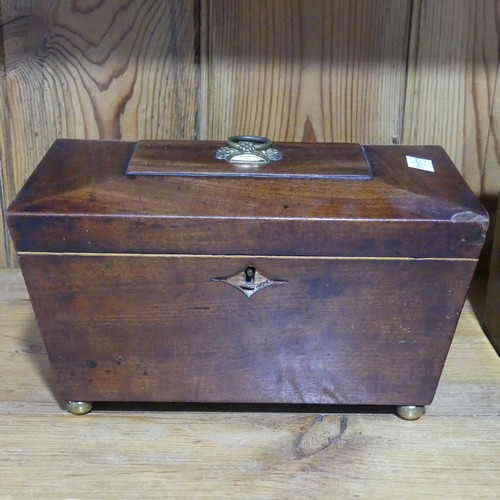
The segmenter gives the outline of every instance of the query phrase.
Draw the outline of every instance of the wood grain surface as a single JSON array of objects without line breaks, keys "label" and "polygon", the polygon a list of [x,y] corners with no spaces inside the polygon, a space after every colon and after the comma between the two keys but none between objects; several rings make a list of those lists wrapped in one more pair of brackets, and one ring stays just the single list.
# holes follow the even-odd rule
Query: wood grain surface
[{"label": "wood grain surface", "polygon": [[[483,243],[487,220],[486,214],[442,148],[421,146],[368,146],[363,149],[376,175],[370,180],[276,179],[247,179],[212,177],[127,176],[123,174],[135,143],[122,141],[66,140],[55,142],[11,207],[8,216],[9,227],[19,252],[119,253],[240,255],[435,258],[465,258],[476,259]],[[217,142],[198,141],[196,150],[185,155],[187,164],[200,158],[212,157]],[[406,154],[432,160],[435,171],[431,173],[406,167]],[[327,144],[319,158],[334,158],[341,164],[346,157],[345,147]],[[297,150],[296,156],[304,158],[316,144],[304,143]],[[277,143],[285,154],[289,151],[285,143]],[[178,141],[170,141],[171,150],[178,146]]]},{"label": "wood grain surface", "polygon": [[[224,139],[231,134],[242,132],[264,134],[276,140],[310,141],[335,140],[385,144],[401,142],[443,144],[475,192],[495,200],[500,186],[500,148],[498,144],[498,78],[500,9],[496,0],[429,0],[329,1],[282,0],[272,1],[120,0],[105,2],[98,0],[1,0],[2,34],[0,93],[0,153],[3,190],[0,194],[3,219],[6,207],[55,137],[146,139]],[[2,220],[0,227],[0,266],[16,266],[16,259]]]},{"label": "wood grain surface", "polygon": [[191,138],[195,137],[198,84],[198,73],[195,65],[197,18],[193,1],[123,0],[108,2],[91,0],[53,1],[38,1],[2,0],[2,11],[5,78],[3,85],[6,111],[2,125],[2,156],[5,204],[9,203],[50,145],[58,137],[113,139],[142,138]]},{"label": "wood grain surface", "polygon": [[307,141],[335,141],[385,144],[400,140],[405,81],[405,64],[410,14],[408,1],[387,0],[370,2],[283,0],[271,2],[263,0],[235,3],[229,0],[208,2],[204,18],[202,73],[202,88],[205,96],[200,104],[202,108],[201,135],[205,138],[223,139],[235,133],[266,135],[276,140]]},{"label": "wood grain surface", "polygon": [[1,270],[0,277],[0,473],[2,479],[2,495],[8,498],[308,498],[390,498],[396,496],[427,498],[495,498],[499,495],[500,413],[500,360],[481,331],[475,314],[482,306],[481,291],[485,283],[477,283],[462,313],[435,400],[423,418],[415,422],[405,422],[391,414],[332,407],[261,407],[235,408],[193,407],[180,411],[180,407],[102,406],[83,418],[69,415],[60,408],[53,392],[53,380],[21,274],[18,270]]},{"label": "wood grain surface", "polygon": [[497,76],[493,102],[491,110],[491,120],[488,138],[485,161],[484,169],[481,188],[481,194],[484,199],[496,199],[500,190],[500,60],[497,69]]},{"label": "wood grain surface", "polygon": [[490,116],[495,87],[497,66],[499,58],[498,3],[494,0],[447,0],[436,2],[432,0],[417,0],[414,4],[411,41],[410,45],[405,117],[404,142],[412,144],[427,144],[434,143],[442,145],[454,160],[473,190],[480,194],[490,123]]},{"label": "wood grain surface", "polygon": [[[402,405],[425,405],[432,401],[475,264],[471,262],[436,260],[353,260],[237,258],[149,257],[22,255],[21,266],[48,353],[57,373],[58,392],[66,401],[140,401],[306,403]],[[263,275],[281,283],[260,290],[249,300],[241,291],[223,282],[223,278],[240,274],[250,263]]]}]

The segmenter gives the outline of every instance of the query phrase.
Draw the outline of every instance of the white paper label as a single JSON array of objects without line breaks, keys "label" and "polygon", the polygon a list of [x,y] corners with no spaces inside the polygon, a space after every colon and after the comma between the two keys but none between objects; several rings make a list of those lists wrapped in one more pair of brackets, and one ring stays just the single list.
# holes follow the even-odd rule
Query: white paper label
[{"label": "white paper label", "polygon": [[406,156],[407,162],[408,167],[426,171],[433,172],[434,172],[434,169],[433,164],[431,160],[414,157],[410,156]]}]

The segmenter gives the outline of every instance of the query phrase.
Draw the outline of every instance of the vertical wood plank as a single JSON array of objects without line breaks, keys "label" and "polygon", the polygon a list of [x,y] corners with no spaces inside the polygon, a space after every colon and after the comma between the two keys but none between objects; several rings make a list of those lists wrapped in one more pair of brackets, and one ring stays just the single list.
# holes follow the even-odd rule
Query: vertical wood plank
[{"label": "vertical wood plank", "polygon": [[206,48],[202,62],[202,86],[205,90],[202,106],[200,129],[202,138],[223,139],[236,133],[247,133],[268,136],[275,140],[352,141],[370,143],[399,142],[403,106],[410,2],[394,0],[368,1],[281,0],[275,1],[257,0],[251,1],[211,0],[204,12],[204,44]]},{"label": "vertical wood plank", "polygon": [[0,269],[3,268],[8,267],[7,256],[6,236],[5,213],[6,208],[5,205],[3,189],[3,183],[2,179],[3,175],[2,173],[3,169],[3,162],[0,171]]},{"label": "vertical wood plank", "polygon": [[[481,201],[490,214],[490,228],[488,232],[485,247],[483,251],[483,261],[480,263],[479,272],[489,273],[491,284],[494,280],[493,277],[495,272],[494,268],[500,264],[500,257],[498,253],[500,246],[493,243],[500,240],[500,226],[498,222],[499,213],[500,193],[500,60],[497,69],[496,81],[491,112],[491,118],[486,151],[481,188]],[[489,318],[485,317],[484,321],[493,324],[494,314],[498,314],[498,311],[493,312],[491,305],[492,300],[490,297]],[[500,9],[498,10],[497,24],[500,34]],[[494,284],[487,285],[493,289]]]},{"label": "vertical wood plank", "polygon": [[[491,124],[488,137],[481,191],[482,198],[486,200],[497,200],[500,190],[500,61],[498,63],[495,89],[491,113]],[[499,17],[498,27],[500,32],[500,15]]]},{"label": "vertical wood plank", "polygon": [[[265,134],[276,140],[333,140],[375,143],[400,142],[404,115],[404,143],[440,143],[447,149],[476,193],[488,197],[496,196],[500,183],[500,91],[494,92],[499,56],[499,3],[495,0],[405,0],[355,1],[298,0],[252,1],[213,0],[201,3],[203,10],[201,103],[198,107],[197,20],[196,1],[126,0],[74,0],[63,2],[44,0],[0,0],[5,69],[0,86],[0,143],[2,184],[5,196],[0,205],[4,209],[55,137],[108,138],[193,138],[196,134],[199,115],[199,137],[223,139],[233,133]],[[7,264],[4,220],[0,218],[0,267]],[[414,6],[406,91],[405,84],[410,2]]]},{"label": "vertical wood plank", "polygon": [[4,220],[4,213],[5,209],[2,203],[1,211],[0,228],[0,269],[3,268],[8,267],[7,258],[7,251],[5,237],[6,234]]},{"label": "vertical wood plank", "polygon": [[[4,30],[0,29],[0,268],[10,267],[10,256],[7,231],[6,218],[6,211],[7,205],[4,186],[7,172],[7,167],[10,163],[10,148],[8,147],[9,137],[6,116],[8,116],[5,86],[6,82],[5,59],[4,54],[3,31]],[[0,0],[0,25],[3,26],[3,6]]]},{"label": "vertical wood plank", "polygon": [[109,2],[98,0],[75,0],[59,2],[44,0],[2,0],[4,50],[5,54],[5,100],[8,113],[4,118],[2,149],[5,160],[4,171],[5,199],[8,204],[54,139],[61,137],[114,139],[161,138],[195,138],[199,67],[195,59],[197,34],[196,1],[120,0]]},{"label": "vertical wood plank", "polygon": [[406,104],[404,142],[411,144],[441,144],[451,156],[476,194],[480,193],[481,182],[489,127],[489,116],[492,102],[498,58],[499,36],[496,24],[498,5],[497,0],[416,0],[414,7]]}]

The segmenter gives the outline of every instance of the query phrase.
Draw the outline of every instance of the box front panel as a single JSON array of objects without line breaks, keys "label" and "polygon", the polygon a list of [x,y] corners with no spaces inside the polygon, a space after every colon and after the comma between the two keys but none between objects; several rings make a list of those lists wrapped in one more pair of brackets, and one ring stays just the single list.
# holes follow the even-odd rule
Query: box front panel
[{"label": "box front panel", "polygon": [[[475,265],[474,260],[268,257],[249,256],[99,255],[23,254],[20,260],[46,348],[55,371],[60,395],[67,400],[106,401],[265,402],[355,404],[426,404],[431,403]],[[255,276],[244,274],[250,269]]]}]

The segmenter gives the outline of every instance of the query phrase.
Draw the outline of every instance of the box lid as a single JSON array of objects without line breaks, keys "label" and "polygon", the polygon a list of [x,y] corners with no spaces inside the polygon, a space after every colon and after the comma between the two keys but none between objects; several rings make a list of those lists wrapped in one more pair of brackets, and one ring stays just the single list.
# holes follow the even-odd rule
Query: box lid
[{"label": "box lid", "polygon": [[438,146],[366,146],[339,144],[316,144],[280,143],[272,146],[285,158],[262,168],[229,165],[214,156],[225,143],[209,141],[166,141],[137,143],[117,141],[56,140],[8,210],[8,222],[16,248],[22,252],[118,253],[232,255],[446,258],[478,258],[488,223],[487,215],[443,149]]},{"label": "box lid", "polygon": [[[212,149],[203,141],[191,141],[177,142],[174,147],[169,141],[138,141],[126,170],[127,175],[202,177],[226,177],[252,179],[256,178],[277,179],[309,179],[313,180],[324,179],[332,180],[336,179],[367,180],[372,178],[372,173],[362,146],[358,144],[336,144],[334,150],[335,158],[332,162],[332,144],[324,143],[316,143],[314,148],[306,148],[300,143],[281,144],[279,149],[268,147],[264,151],[272,154],[259,154],[259,150],[253,149],[251,141],[241,141],[236,143],[230,138],[231,143],[237,147],[225,146]],[[240,136],[240,138],[265,139],[260,137]],[[247,147],[238,145],[248,143]]]}]

